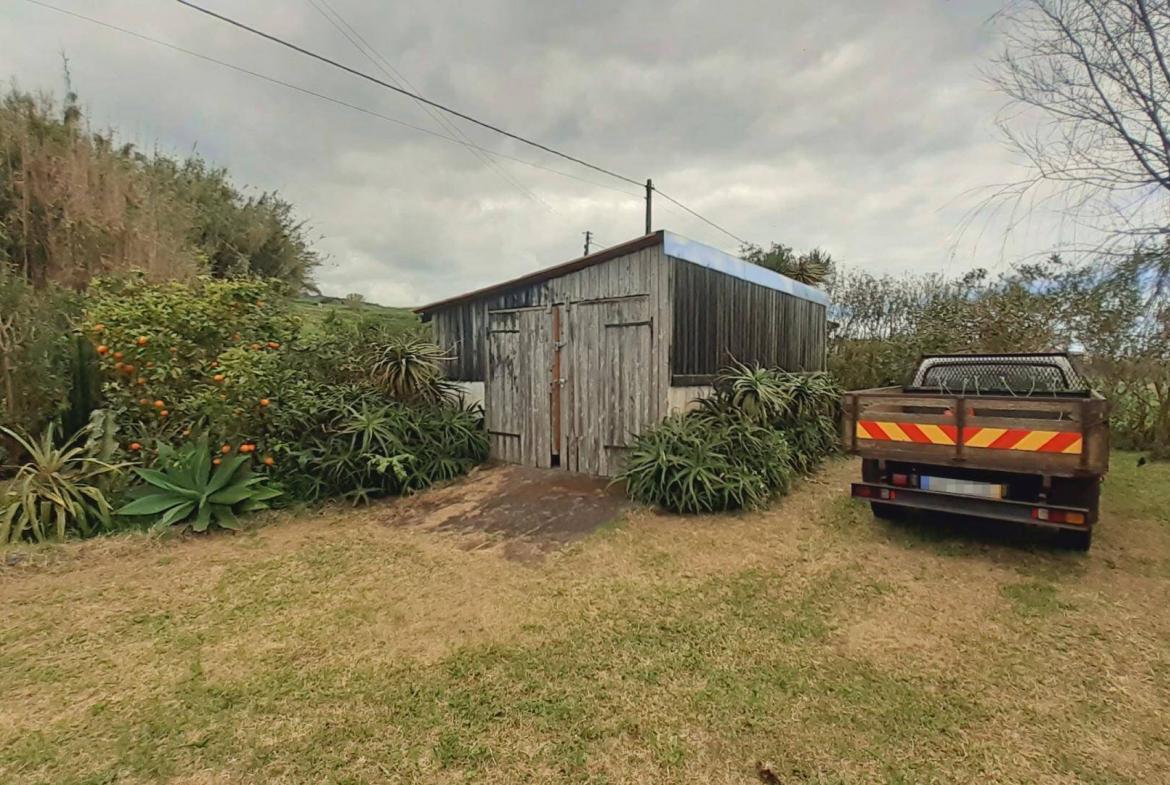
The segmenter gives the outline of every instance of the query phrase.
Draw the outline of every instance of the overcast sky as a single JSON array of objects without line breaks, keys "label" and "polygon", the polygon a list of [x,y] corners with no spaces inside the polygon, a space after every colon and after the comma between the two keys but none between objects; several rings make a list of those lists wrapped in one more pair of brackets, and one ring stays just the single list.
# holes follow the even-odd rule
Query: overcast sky
[{"label": "overcast sky", "polygon": [[[1003,221],[982,218],[965,233],[962,218],[981,199],[980,189],[1019,175],[993,124],[1002,102],[979,75],[999,47],[990,19],[1000,0],[710,0],[565,2],[561,0],[327,0],[400,74],[426,96],[640,181],[652,176],[656,185],[735,234],[754,242],[824,247],[845,265],[878,271],[963,270],[978,265],[995,268],[1052,247],[1062,235],[1054,219],[1033,219],[1004,241]],[[20,0],[0,0],[0,70],[24,89],[62,92],[61,50],[67,52],[76,89],[94,126],[118,128],[123,139],[170,152],[198,151],[252,189],[280,191],[310,221],[329,260],[318,276],[327,294],[359,293],[388,305],[420,304],[580,255],[586,228],[610,245],[642,234],[644,208],[636,188],[456,120],[461,132],[477,144],[581,179],[573,179],[506,159],[490,164],[461,145],[283,88]],[[255,70],[444,135],[452,133],[411,101],[192,12],[169,0],[50,0],[66,8]],[[204,0],[206,5],[368,72],[375,68],[306,0]],[[653,224],[732,252],[736,241],[659,200]]]}]

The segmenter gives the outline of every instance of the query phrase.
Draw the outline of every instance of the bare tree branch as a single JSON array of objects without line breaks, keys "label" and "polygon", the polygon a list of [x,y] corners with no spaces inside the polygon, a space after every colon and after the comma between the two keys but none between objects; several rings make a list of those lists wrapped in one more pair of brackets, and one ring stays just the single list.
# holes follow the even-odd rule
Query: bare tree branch
[{"label": "bare tree branch", "polygon": [[1010,187],[997,188],[978,210],[986,210],[992,201],[1010,199],[1018,210],[1026,195],[1037,189],[1049,189],[1072,219],[1108,238],[1106,243],[1145,244],[1165,242],[1170,233],[1170,73],[1165,54],[1170,41],[1170,2],[1145,0],[1016,0],[999,18],[1004,26],[1006,46],[990,79],[994,86],[1011,99],[1012,114],[1001,113],[999,124],[1009,147],[1021,155],[1032,173]]}]

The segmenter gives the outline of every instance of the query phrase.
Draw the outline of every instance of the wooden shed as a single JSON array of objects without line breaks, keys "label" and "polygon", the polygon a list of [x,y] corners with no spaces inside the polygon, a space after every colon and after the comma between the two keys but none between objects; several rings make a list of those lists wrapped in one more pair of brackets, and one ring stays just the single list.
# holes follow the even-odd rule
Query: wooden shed
[{"label": "wooden shed", "polygon": [[417,309],[438,342],[456,356],[447,369],[448,377],[463,383],[472,399],[482,396],[493,457],[504,461],[609,476],[615,474],[634,435],[709,389],[715,374],[732,359],[796,371],[824,369],[828,299],[823,292],[715,249],[663,230],[586,256]]}]

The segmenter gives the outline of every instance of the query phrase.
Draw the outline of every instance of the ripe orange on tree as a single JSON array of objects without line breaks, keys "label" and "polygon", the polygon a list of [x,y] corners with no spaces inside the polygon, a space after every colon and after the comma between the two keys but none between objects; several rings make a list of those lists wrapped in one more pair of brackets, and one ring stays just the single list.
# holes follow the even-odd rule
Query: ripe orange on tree
[{"label": "ripe orange on tree", "polygon": [[212,379],[217,383],[222,383],[225,379],[224,374],[216,374]]},{"label": "ripe orange on tree", "polygon": [[217,457],[212,460],[212,465],[217,466],[221,465],[222,461],[221,459]]},{"label": "ripe orange on tree", "polygon": [[159,417],[161,418],[165,418],[169,416],[169,411],[165,410],[160,411],[159,413]]},{"label": "ripe orange on tree", "polygon": [[262,398],[264,399],[260,399],[259,403],[261,407],[268,407],[270,404],[270,400],[267,398]]},{"label": "ripe orange on tree", "polygon": [[272,467],[275,463],[275,459],[271,456],[264,456],[263,463],[267,466]]},{"label": "ripe orange on tree", "polygon": [[118,351],[116,351],[113,356],[115,360],[119,361],[123,359],[124,356],[122,352]]},{"label": "ripe orange on tree", "polygon": [[269,349],[276,350],[280,348],[280,344],[275,341],[269,341],[267,345]]},{"label": "ripe orange on tree", "polygon": [[159,399],[154,401],[154,407],[161,410],[165,408],[165,404],[163,400]]},{"label": "ripe orange on tree", "polygon": [[139,442],[134,442],[129,445],[129,450],[136,452],[141,450],[141,446]]},{"label": "ripe orange on tree", "polygon": [[109,353],[109,347],[103,344],[98,346],[96,350],[100,356],[104,356]]},{"label": "ripe orange on tree", "polygon": [[220,451],[223,455],[229,454],[232,450],[231,444],[226,443],[221,446]]},{"label": "ripe orange on tree", "polygon": [[146,346],[149,340],[146,336],[139,336],[136,341],[137,346],[142,347]]}]

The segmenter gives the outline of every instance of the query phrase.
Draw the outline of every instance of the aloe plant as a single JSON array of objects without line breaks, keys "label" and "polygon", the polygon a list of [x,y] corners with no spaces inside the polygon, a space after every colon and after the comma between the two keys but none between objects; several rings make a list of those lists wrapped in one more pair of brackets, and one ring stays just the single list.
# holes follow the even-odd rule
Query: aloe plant
[{"label": "aloe plant", "polygon": [[451,403],[457,396],[457,388],[442,377],[442,364],[453,359],[441,347],[418,335],[402,334],[391,338],[383,345],[374,350],[371,371],[373,379],[396,400],[408,402]]},{"label": "aloe plant", "polygon": [[232,530],[240,528],[238,515],[268,508],[268,502],[282,493],[267,484],[267,477],[252,473],[248,454],[224,458],[219,466],[213,466],[205,437],[177,451],[166,448],[160,450],[161,469],[134,468],[134,472],[146,483],[136,492],[137,498],[118,510],[117,515],[158,517],[153,528],[160,530],[171,526],[184,527],[190,526],[194,531],[203,532],[213,525]]},{"label": "aloe plant", "polygon": [[107,475],[117,471],[118,467],[96,457],[80,442],[83,437],[93,435],[90,428],[81,430],[60,447],[54,444],[54,427],[50,424],[39,440],[24,433],[1,427],[0,431],[11,437],[28,456],[28,462],[20,466],[7,488],[0,496],[0,544],[29,539],[39,542],[50,540],[63,541],[69,533],[89,536],[109,527],[111,508],[99,483]]}]

